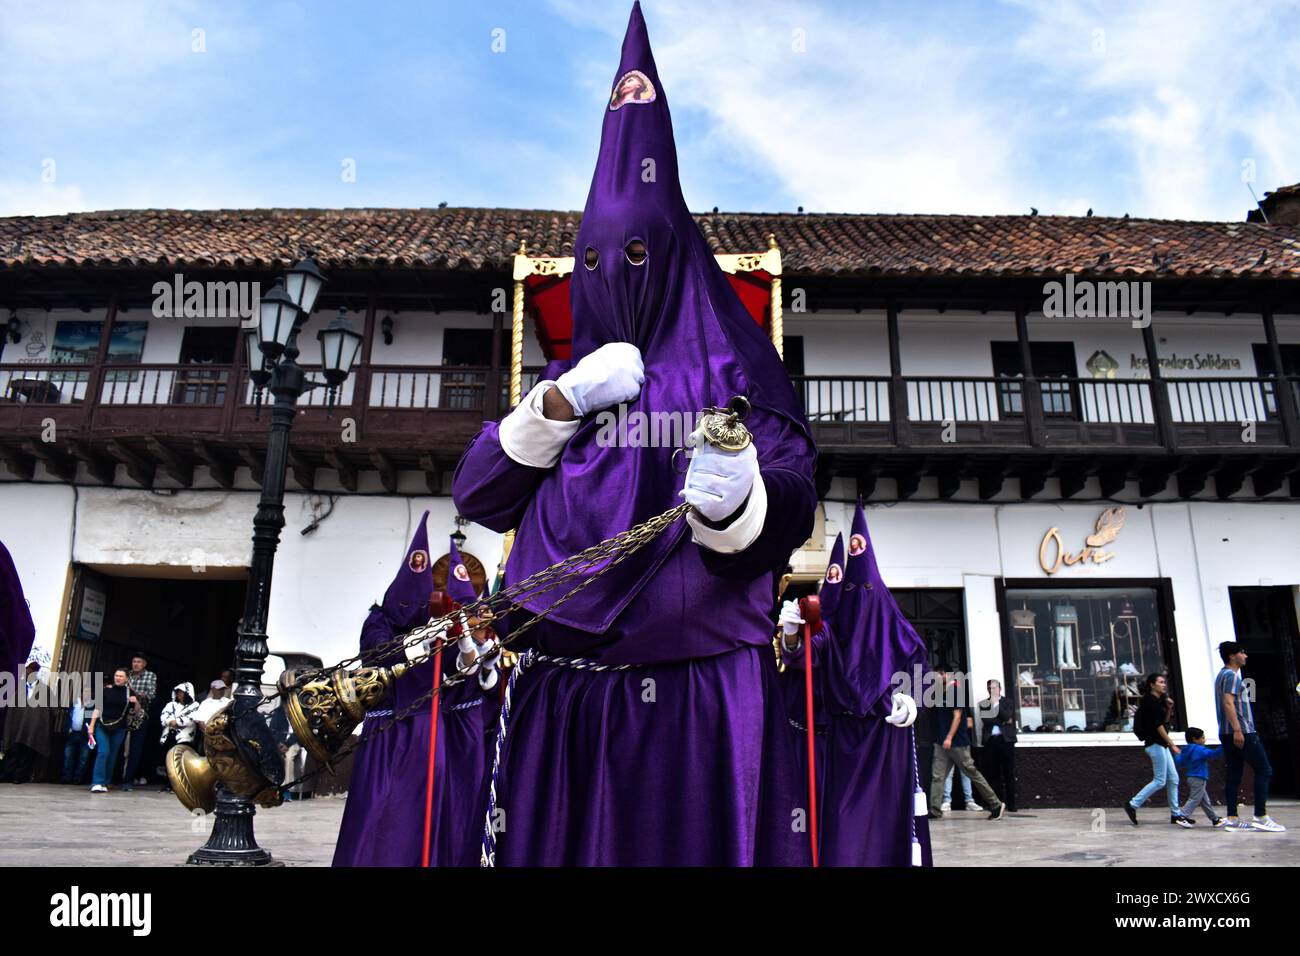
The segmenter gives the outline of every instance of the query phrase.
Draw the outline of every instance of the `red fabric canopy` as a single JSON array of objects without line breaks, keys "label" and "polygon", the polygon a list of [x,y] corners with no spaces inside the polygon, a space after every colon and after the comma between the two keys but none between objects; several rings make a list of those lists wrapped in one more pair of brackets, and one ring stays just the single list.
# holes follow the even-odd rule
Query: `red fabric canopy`
[{"label": "red fabric canopy", "polygon": [[[534,321],[538,341],[547,360],[571,358],[572,319],[570,305],[568,276],[530,276],[525,281],[527,311]],[[768,328],[771,276],[762,270],[727,275],[732,287],[751,316],[764,329]]]}]

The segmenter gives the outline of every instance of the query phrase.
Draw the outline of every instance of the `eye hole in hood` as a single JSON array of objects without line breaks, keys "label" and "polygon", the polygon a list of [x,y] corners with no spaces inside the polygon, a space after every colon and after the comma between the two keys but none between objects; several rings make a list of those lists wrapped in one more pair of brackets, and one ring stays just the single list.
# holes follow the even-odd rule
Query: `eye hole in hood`
[{"label": "eye hole in hood", "polygon": [[597,268],[599,261],[599,254],[595,248],[588,246],[584,255],[584,263],[587,269],[593,271]]},{"label": "eye hole in hood", "polygon": [[639,266],[644,264],[647,258],[648,253],[644,242],[639,239],[632,239],[625,248],[625,255],[629,263],[635,266]]}]

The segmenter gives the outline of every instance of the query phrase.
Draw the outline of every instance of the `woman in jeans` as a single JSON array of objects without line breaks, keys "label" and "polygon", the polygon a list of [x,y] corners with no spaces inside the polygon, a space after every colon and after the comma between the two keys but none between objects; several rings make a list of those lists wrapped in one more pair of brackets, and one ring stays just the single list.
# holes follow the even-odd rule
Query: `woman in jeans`
[{"label": "woman in jeans", "polygon": [[1138,825],[1136,810],[1150,797],[1163,788],[1167,793],[1171,816],[1170,822],[1183,828],[1193,828],[1194,822],[1181,814],[1178,796],[1178,773],[1174,759],[1180,750],[1169,737],[1167,726],[1172,710],[1172,700],[1167,693],[1167,682],[1164,675],[1152,674],[1147,677],[1146,691],[1138,706],[1134,726],[1142,735],[1146,752],[1152,764],[1153,779],[1126,804],[1124,809],[1132,824]]},{"label": "woman in jeans", "polygon": [[126,669],[120,668],[114,672],[113,684],[103,689],[100,700],[91,718],[89,732],[97,750],[92,780],[91,793],[107,792],[107,787],[123,745],[127,731],[126,717],[130,709],[138,705],[138,699],[128,687]]}]

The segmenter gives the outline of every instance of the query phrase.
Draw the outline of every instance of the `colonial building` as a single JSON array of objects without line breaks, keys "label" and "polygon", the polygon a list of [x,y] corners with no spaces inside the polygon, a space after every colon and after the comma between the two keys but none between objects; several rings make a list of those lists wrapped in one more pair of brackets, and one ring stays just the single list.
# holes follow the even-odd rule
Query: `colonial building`
[{"label": "colonial building", "polygon": [[[861,495],[888,583],[930,646],[932,664],[1002,681],[1020,714],[1023,804],[1114,802],[1107,766],[1140,777],[1144,759],[1128,726],[1139,675],[1168,670],[1180,720],[1216,733],[1211,685],[1221,639],[1247,643],[1260,723],[1284,790],[1294,790],[1300,722],[1295,690],[1300,547],[1300,189],[1273,192],[1248,222],[1195,222],[1037,216],[704,214],[697,221],[781,351],[818,439],[821,508],[814,536],[793,559],[796,587],[811,587]],[[337,660],[353,653],[360,622],[385,585],[423,509],[434,536],[463,532],[479,585],[497,572],[501,537],[458,520],[449,495],[451,471],[470,436],[510,406],[512,363],[525,390],[545,360],[567,349],[565,272],[579,218],[577,213],[451,208],[395,210],[122,211],[0,220],[0,324],[8,321],[0,365],[0,534],[21,570],[42,643],[64,669],[102,669],[144,646],[164,680],[205,682],[227,664],[240,611],[268,425],[250,382],[234,304],[304,255],[313,257],[330,280],[301,338],[309,364],[316,333],[343,307],[365,334],[361,362],[330,409],[323,391],[308,393],[293,430],[285,531],[277,560],[268,629],[274,653]]]}]

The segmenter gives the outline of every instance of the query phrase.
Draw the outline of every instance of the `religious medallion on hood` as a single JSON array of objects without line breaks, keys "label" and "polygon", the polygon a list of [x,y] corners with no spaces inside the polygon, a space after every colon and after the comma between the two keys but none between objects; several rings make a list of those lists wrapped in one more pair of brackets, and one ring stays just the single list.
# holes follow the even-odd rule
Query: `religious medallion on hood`
[{"label": "religious medallion on hood", "polygon": [[860,555],[865,552],[867,545],[865,537],[861,534],[853,533],[849,540],[849,555],[855,557]]},{"label": "religious medallion on hood", "polygon": [[610,111],[616,111],[626,104],[644,104],[652,102],[656,99],[656,91],[653,83],[645,74],[638,70],[632,70],[622,75],[613,87],[609,107]]}]

